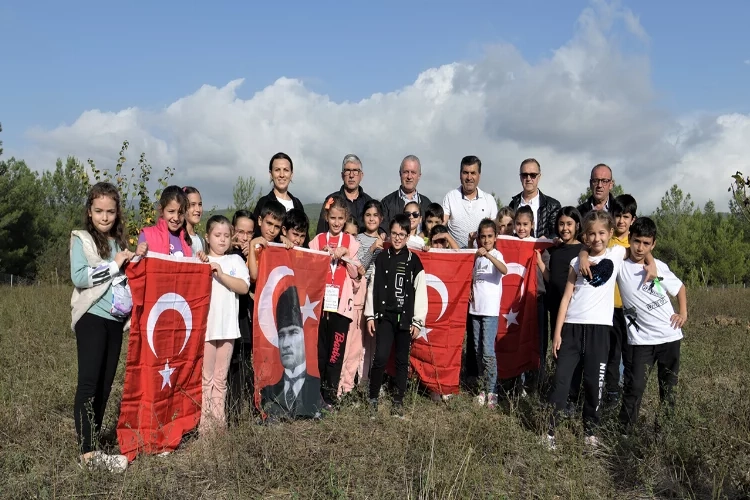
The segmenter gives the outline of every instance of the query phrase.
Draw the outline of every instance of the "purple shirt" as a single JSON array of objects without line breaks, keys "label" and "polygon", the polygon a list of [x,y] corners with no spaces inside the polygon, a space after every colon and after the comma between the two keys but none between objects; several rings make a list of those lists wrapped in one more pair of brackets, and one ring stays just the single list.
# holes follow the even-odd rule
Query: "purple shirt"
[{"label": "purple shirt", "polygon": [[[170,255],[184,256],[182,249],[182,245],[181,241],[179,237],[169,232]],[[138,242],[139,244],[147,240],[145,238],[145,233],[141,232],[139,236]]]}]

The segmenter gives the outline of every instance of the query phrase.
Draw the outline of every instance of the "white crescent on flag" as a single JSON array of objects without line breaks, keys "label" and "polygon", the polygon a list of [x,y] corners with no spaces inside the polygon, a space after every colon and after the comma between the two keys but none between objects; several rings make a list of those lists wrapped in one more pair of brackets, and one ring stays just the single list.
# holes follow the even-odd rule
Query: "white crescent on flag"
[{"label": "white crescent on flag", "polygon": [[183,351],[189,340],[192,329],[192,312],[188,303],[181,295],[172,292],[161,295],[154,305],[149,313],[147,321],[147,341],[150,348],[156,358],[160,358],[155,350],[153,339],[155,326],[161,314],[169,309],[174,310],[182,316],[185,323],[186,332],[183,344],[178,354]]},{"label": "white crescent on flag", "polygon": [[[431,274],[425,274],[425,282],[427,286],[432,288],[437,291],[441,299],[441,311],[435,321],[440,320],[444,314],[447,308],[449,296],[447,288],[442,280],[436,276]],[[424,339],[425,341],[429,341],[427,336],[431,329],[425,326],[421,330],[417,339]]]},{"label": "white crescent on flag", "polygon": [[290,268],[286,266],[279,266],[272,270],[262,290],[260,291],[258,303],[258,319],[261,330],[265,337],[274,347],[278,347],[278,334],[273,314],[273,296],[275,289],[280,281],[287,276],[294,276],[294,271]]}]

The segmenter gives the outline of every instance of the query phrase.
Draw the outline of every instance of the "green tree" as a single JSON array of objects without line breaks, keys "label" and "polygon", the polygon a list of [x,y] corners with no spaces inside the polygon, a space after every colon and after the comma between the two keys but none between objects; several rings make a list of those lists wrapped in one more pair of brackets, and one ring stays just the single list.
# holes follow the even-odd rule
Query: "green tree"
[{"label": "green tree", "polygon": [[251,176],[247,177],[239,176],[233,189],[233,206],[231,207],[233,211],[242,210],[246,210],[250,211],[254,209],[261,196],[260,189],[256,189],[256,180]]},{"label": "green tree", "polygon": [[493,191],[491,194],[493,197],[495,199],[498,211],[504,207],[504,206],[501,201],[501,200],[497,194]]},{"label": "green tree", "polygon": [[6,162],[0,162],[0,171],[4,173],[0,178],[0,269],[4,272],[13,274],[34,275],[36,271],[35,258],[41,251],[49,233],[48,219],[44,209],[45,200],[43,188],[37,173],[32,171],[23,161],[12,157]]},{"label": "green tree", "polygon": [[[593,193],[589,186],[586,191],[579,196],[577,204],[580,205],[587,201],[589,197],[591,197]],[[620,184],[615,184],[611,190],[611,194],[616,197],[622,194],[624,194],[624,190]]]}]

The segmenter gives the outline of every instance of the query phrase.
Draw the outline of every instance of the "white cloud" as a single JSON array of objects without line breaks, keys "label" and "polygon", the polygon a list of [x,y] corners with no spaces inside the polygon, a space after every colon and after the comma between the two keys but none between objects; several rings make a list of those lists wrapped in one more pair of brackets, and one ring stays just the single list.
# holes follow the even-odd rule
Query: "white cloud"
[{"label": "white cloud", "polygon": [[36,147],[24,155],[33,164],[69,154],[96,159],[99,166],[113,165],[123,139],[131,141],[131,162],[143,150],[156,170],[167,165],[176,168],[175,183],[199,186],[208,205],[224,206],[230,202],[233,183],[238,175],[253,175],[267,188],[267,159],[280,150],[291,155],[296,165],[292,193],[306,201],[317,201],[340,185],[340,161],[346,153],[355,152],[363,159],[366,174],[362,185],[372,195],[382,197],[398,186],[397,166],[404,155],[417,154],[422,160],[424,172],[419,190],[437,201],[458,182],[458,162],[465,154],[477,154],[484,162],[482,188],[497,192],[505,202],[521,189],[516,172],[521,160],[532,155],[543,165],[542,190],[571,205],[586,186],[591,166],[602,161],[612,166],[617,180],[638,199],[644,210],[654,209],[663,194],[675,181],[701,203],[711,198],[724,208],[729,175],[748,166],[741,161],[750,156],[750,115],[674,117],[661,108],[651,81],[648,57],[621,52],[612,31],[621,25],[637,41],[648,42],[648,36],[633,12],[598,0],[582,12],[571,40],[539,62],[529,63],[515,47],[506,44],[490,47],[481,59],[472,63],[455,62],[422,72],[413,84],[392,92],[375,94],[358,102],[338,102],[309,90],[301,81],[282,77],[247,100],[236,97],[243,80],[235,80],[220,88],[206,85],[162,110],[131,108],[115,113],[87,110],[72,124],[49,130],[36,129],[28,132]]}]

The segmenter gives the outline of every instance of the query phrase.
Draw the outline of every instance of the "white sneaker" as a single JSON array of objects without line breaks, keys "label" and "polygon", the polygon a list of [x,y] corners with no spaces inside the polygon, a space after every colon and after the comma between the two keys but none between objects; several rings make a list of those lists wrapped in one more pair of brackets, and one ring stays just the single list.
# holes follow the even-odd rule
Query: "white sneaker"
[{"label": "white sneaker", "polygon": [[123,455],[109,455],[101,451],[96,451],[84,462],[82,461],[81,465],[84,465],[91,470],[97,469],[115,473],[119,473],[123,472],[127,469],[128,463],[127,457]]},{"label": "white sneaker", "polygon": [[486,401],[486,396],[484,391],[481,391],[478,396],[475,397],[476,401],[479,406],[484,406]]},{"label": "white sneaker", "polygon": [[551,434],[546,434],[542,439],[543,443],[549,451],[555,451],[556,449],[556,443],[555,436],[549,435]]},{"label": "white sneaker", "polygon": [[488,396],[487,403],[487,407],[490,409],[495,409],[497,405],[498,401],[498,395],[494,393],[489,393]]},{"label": "white sneaker", "polygon": [[444,394],[446,395],[442,395],[442,400],[445,402],[449,401],[454,395],[455,394]]},{"label": "white sneaker", "polygon": [[595,449],[597,449],[600,445],[601,444],[599,439],[595,436],[591,435],[592,436],[586,436],[584,440],[585,445],[590,448]]}]

